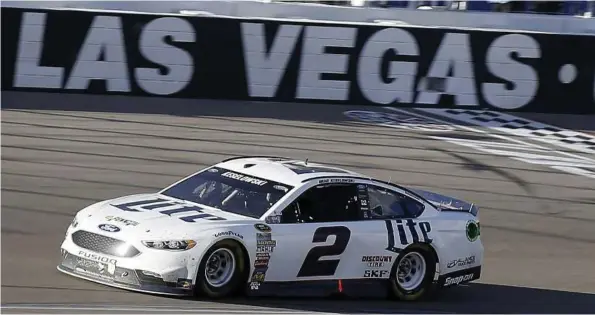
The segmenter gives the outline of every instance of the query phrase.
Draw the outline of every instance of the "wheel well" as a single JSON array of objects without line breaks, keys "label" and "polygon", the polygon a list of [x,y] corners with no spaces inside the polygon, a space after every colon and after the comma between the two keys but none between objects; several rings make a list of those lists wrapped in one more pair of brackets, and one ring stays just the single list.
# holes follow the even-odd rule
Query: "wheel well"
[{"label": "wheel well", "polygon": [[247,283],[249,278],[251,269],[250,258],[249,254],[247,250],[243,244],[235,240],[231,240],[236,243],[237,243],[242,253],[244,260],[243,258],[244,270],[246,271],[243,276],[242,283]]},{"label": "wheel well", "polygon": [[[413,291],[404,291],[403,288],[399,286],[397,277],[398,277],[397,271],[399,260],[396,260],[393,264],[388,283],[389,283],[388,288],[389,295],[400,300],[413,301],[422,299],[432,294],[436,281],[438,278],[439,270],[437,265],[439,260],[436,249],[429,242],[416,242],[405,247],[398,256],[400,259],[405,251],[412,250],[420,252],[426,252],[422,255],[427,259],[431,258],[427,256],[432,256],[436,262],[433,274],[429,273],[425,274],[423,278],[423,282]],[[430,267],[432,265],[426,265],[426,268]]]},{"label": "wheel well", "polygon": [[436,258],[436,263],[439,263],[440,262],[439,257],[437,253],[435,247],[428,243],[424,243],[430,250],[434,256],[435,260]]},{"label": "wheel well", "polygon": [[422,242],[418,243],[415,243],[411,244],[404,249],[407,249],[413,246],[420,246],[429,250],[433,255],[437,263],[439,262],[439,258],[435,249],[430,243]]},{"label": "wheel well", "polygon": [[[428,250],[433,256],[437,264],[439,265],[440,259],[439,261],[439,257],[434,247],[434,246],[431,245],[431,243],[421,242],[417,242],[419,243],[415,243],[411,244],[402,250],[406,250],[410,248],[415,246],[422,247]],[[437,273],[435,274],[439,274],[439,268],[437,268],[435,272]]]},{"label": "wheel well", "polygon": [[[243,283],[247,283],[250,273],[251,264],[250,263],[250,258],[247,250],[245,246],[240,242],[234,239],[228,238],[227,239],[223,239],[218,241],[210,246],[207,250],[207,251],[216,246],[222,243],[232,243],[237,246],[240,250],[242,254],[243,258],[243,264],[244,270],[246,270],[245,274],[243,276]],[[199,264],[199,267],[202,262],[202,260]],[[205,258],[204,256],[203,259]]]}]

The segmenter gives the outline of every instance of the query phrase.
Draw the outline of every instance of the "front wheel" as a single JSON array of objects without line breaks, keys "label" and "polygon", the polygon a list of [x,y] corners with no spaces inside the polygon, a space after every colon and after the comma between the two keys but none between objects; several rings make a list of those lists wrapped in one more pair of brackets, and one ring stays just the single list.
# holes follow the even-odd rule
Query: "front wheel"
[{"label": "front wheel", "polygon": [[436,267],[436,260],[432,250],[425,245],[413,245],[402,251],[393,265],[389,282],[389,294],[394,298],[405,301],[417,301],[429,297],[433,292],[434,287],[433,280]]},{"label": "front wheel", "polygon": [[228,297],[237,293],[242,287],[242,281],[246,272],[245,268],[244,257],[241,247],[237,242],[231,241],[221,241],[210,248],[205,254],[203,259],[200,264],[197,276],[195,290],[198,295],[204,294],[209,298],[219,298]]}]

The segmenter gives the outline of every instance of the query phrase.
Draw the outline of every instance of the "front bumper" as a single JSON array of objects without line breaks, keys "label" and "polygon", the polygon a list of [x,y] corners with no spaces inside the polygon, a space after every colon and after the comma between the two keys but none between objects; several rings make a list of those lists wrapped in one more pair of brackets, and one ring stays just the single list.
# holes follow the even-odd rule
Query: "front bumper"
[{"label": "front bumper", "polygon": [[106,263],[99,262],[74,255],[66,250],[62,250],[62,262],[57,267],[58,270],[69,275],[98,283],[114,287],[141,292],[159,294],[182,296],[189,296],[193,294],[193,288],[192,279],[178,278],[176,282],[167,282],[160,278],[145,274],[142,270],[125,268],[117,266],[110,266]]}]

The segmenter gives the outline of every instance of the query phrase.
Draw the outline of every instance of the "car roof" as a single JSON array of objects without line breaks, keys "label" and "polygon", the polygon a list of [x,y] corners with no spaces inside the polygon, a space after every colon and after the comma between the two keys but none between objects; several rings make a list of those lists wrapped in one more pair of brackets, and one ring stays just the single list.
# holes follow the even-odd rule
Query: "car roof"
[{"label": "car roof", "polygon": [[213,166],[223,168],[246,175],[264,179],[295,187],[299,187],[309,180],[315,178],[328,178],[337,177],[358,178],[384,184],[400,190],[417,199],[432,203],[418,193],[395,183],[386,182],[375,178],[345,169],[324,164],[283,157],[259,156],[242,157],[236,157],[221,161]]},{"label": "car roof", "polygon": [[310,162],[306,160],[298,160],[290,158],[278,157],[237,157],[225,160],[215,165],[216,166],[248,175],[265,179],[289,185],[296,187],[302,185],[303,181],[313,178],[322,177],[370,177],[348,170],[323,164]]}]

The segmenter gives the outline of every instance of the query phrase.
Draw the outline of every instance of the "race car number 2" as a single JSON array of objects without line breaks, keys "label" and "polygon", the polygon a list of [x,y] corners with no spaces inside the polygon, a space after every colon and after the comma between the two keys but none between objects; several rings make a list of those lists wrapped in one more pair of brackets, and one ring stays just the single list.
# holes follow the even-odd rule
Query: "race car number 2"
[{"label": "race car number 2", "polygon": [[321,227],[315,230],[312,242],[317,243],[325,242],[329,236],[335,236],[335,241],[332,245],[316,246],[309,251],[298,273],[297,277],[330,276],[334,275],[341,259],[332,259],[320,261],[321,257],[339,255],[344,252],[351,238],[351,233],[350,229],[344,226],[333,226],[331,227]]}]

